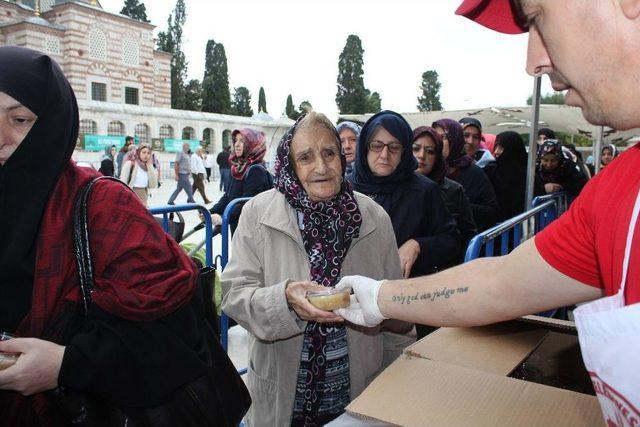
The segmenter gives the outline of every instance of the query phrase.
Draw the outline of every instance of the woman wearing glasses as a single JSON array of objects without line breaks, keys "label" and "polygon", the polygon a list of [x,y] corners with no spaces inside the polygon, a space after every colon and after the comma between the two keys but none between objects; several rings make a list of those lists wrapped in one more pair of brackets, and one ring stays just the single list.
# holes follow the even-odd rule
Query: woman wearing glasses
[{"label": "woman wearing glasses", "polygon": [[390,215],[399,249],[399,253],[404,277],[412,277],[431,273],[456,261],[460,252],[460,236],[455,222],[446,208],[438,187],[435,183],[423,176],[415,173],[418,164],[412,152],[413,134],[410,126],[403,117],[393,111],[383,111],[371,117],[363,127],[358,143],[354,171],[351,177],[355,189],[373,198]]}]

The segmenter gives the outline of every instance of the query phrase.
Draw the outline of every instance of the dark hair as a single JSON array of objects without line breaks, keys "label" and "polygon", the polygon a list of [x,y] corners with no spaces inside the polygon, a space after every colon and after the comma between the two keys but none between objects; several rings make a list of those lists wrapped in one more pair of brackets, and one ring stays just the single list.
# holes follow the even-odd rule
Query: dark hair
[{"label": "dark hair", "polygon": [[546,136],[547,139],[557,139],[556,136],[555,132],[552,129],[548,128],[542,128],[538,130],[538,136],[542,135]]}]

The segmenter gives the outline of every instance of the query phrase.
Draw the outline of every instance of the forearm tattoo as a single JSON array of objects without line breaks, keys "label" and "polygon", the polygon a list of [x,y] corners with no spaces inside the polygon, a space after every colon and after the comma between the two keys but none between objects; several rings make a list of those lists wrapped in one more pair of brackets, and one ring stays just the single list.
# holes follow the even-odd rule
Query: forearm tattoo
[{"label": "forearm tattoo", "polygon": [[427,303],[434,302],[440,299],[448,299],[454,297],[460,296],[469,292],[469,287],[465,286],[454,288],[445,287],[441,289],[437,289],[431,292],[417,292],[414,294],[408,294],[406,295],[403,293],[392,295],[391,299],[395,304],[406,305],[418,303]]}]

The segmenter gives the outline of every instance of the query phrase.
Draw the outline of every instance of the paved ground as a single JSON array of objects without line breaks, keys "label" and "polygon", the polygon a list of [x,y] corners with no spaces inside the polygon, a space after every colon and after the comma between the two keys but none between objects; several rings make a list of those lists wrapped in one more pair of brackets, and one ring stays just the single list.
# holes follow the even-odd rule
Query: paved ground
[{"label": "paved ground", "polygon": [[[239,326],[234,326],[229,332],[229,355],[237,368],[243,368],[247,366],[247,358],[248,332]],[[169,198],[175,189],[176,185],[176,181],[163,178],[161,188],[151,191],[151,196],[149,200],[149,207],[165,206]],[[216,203],[223,194],[219,189],[219,180],[209,183],[205,183],[205,190],[207,197]],[[193,212],[185,212],[183,215],[186,223],[185,232],[191,230],[200,222],[197,213]],[[188,243],[198,243],[204,240],[205,236],[204,230],[200,230],[190,237],[184,240]],[[214,256],[221,254],[221,238],[218,234],[213,240]],[[187,196],[183,191],[176,199],[176,205],[181,204],[186,204]],[[202,203],[203,199],[197,191],[194,195],[196,202]],[[210,209],[214,204],[210,204],[205,206]]]}]

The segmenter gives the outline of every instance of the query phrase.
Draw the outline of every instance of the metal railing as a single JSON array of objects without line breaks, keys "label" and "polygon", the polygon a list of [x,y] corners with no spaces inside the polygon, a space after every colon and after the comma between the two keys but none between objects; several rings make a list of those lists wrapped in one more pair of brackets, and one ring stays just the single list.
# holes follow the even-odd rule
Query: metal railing
[{"label": "metal railing", "polygon": [[534,208],[549,200],[554,200],[556,203],[558,211],[558,217],[564,213],[568,208],[568,202],[567,193],[563,191],[535,197],[532,201],[532,208]]}]

